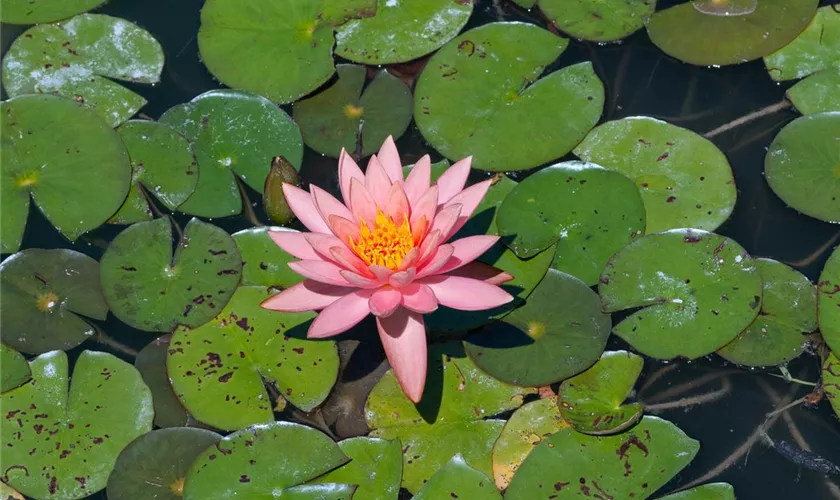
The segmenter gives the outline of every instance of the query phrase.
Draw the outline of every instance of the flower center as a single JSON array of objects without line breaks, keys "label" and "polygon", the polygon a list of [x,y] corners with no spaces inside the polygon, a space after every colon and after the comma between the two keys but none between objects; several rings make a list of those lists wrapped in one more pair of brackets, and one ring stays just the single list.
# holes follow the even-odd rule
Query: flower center
[{"label": "flower center", "polygon": [[399,226],[390,216],[386,216],[381,210],[377,209],[377,214],[373,228],[369,228],[365,222],[361,220],[360,229],[360,235],[356,241],[351,241],[351,245],[356,254],[368,264],[383,266],[396,271],[406,255],[414,246],[410,223],[406,217]]}]

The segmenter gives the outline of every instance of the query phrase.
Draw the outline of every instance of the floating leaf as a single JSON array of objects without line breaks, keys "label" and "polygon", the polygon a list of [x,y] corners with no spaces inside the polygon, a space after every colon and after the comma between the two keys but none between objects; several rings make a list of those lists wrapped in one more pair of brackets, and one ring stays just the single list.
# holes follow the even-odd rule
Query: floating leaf
[{"label": "floating leaf", "polygon": [[670,359],[680,356],[692,359],[707,355],[731,341],[754,320],[760,310],[762,291],[761,277],[752,258],[738,243],[721,235],[693,229],[680,229],[640,237],[616,254],[606,267],[600,280],[599,290],[605,312],[641,308],[615,326],[614,332],[643,354],[660,359]]},{"label": "floating leaf", "polygon": [[506,500],[530,500],[554,495],[559,500],[598,495],[619,498],[646,498],[670,480],[694,458],[700,447],[699,442],[689,437],[673,424],[657,417],[645,416],[633,429],[625,433],[608,436],[592,436],[576,432],[571,428],[562,430],[540,443],[524,461],[511,482],[505,494]]},{"label": "floating leaf", "polygon": [[36,3],[32,0],[4,0],[0,21],[9,24],[40,24],[63,20],[72,16],[96,8],[107,0],[41,0]]},{"label": "floating leaf", "polygon": [[263,207],[266,214],[273,223],[280,224],[289,224],[295,219],[295,215],[289,206],[282,188],[283,184],[286,183],[296,186],[299,184],[299,177],[293,165],[282,156],[276,156],[272,159],[270,171],[267,175],[263,189]]},{"label": "floating leaf", "polygon": [[818,322],[820,331],[825,341],[834,353],[840,353],[840,247],[836,247],[825,264],[818,281]]},{"label": "floating leaf", "polygon": [[754,366],[768,366],[779,365],[797,357],[803,351],[807,340],[804,335],[817,329],[816,309],[816,288],[803,274],[777,261],[763,258],[755,260],[763,282],[763,294],[761,311],[754,321],[730,343],[716,352],[724,358],[739,365]]},{"label": "floating leaf", "polygon": [[822,365],[822,384],[826,397],[835,413],[840,419],[840,360],[836,354],[829,352]]},{"label": "floating leaf", "polygon": [[472,500],[501,500],[502,496],[494,485],[492,480],[484,473],[470,466],[466,462],[461,454],[455,454],[440,470],[436,471],[414,498],[414,500],[436,500],[448,498],[464,498]]},{"label": "floating leaf", "polygon": [[668,495],[659,498],[659,500],[735,500],[734,488],[728,483],[719,482],[717,483],[710,483],[699,486],[693,488]]},{"label": "floating leaf", "polygon": [[354,437],[342,441],[337,444],[351,461],[318,478],[314,483],[334,483],[357,484],[358,488],[353,496],[353,500],[396,500],[399,494],[402,471],[402,450],[399,440],[390,441],[376,438],[362,437]]},{"label": "floating leaf", "polygon": [[0,392],[4,393],[19,386],[31,379],[31,372],[28,364],[25,358],[18,352],[4,344],[0,344],[0,367],[2,367],[0,374],[2,377],[0,380]]},{"label": "floating leaf", "polygon": [[4,500],[26,500],[24,496],[9,486],[4,483],[0,482],[0,497]]},{"label": "floating leaf", "polygon": [[797,83],[786,91],[786,96],[801,114],[805,115],[833,111],[840,111],[840,93],[835,91],[840,85],[840,69],[828,69],[812,75]]},{"label": "floating leaf", "polygon": [[306,339],[306,330],[315,313],[279,313],[262,308],[260,304],[270,296],[265,287],[240,287],[224,310],[213,320],[196,328],[179,327],[172,338],[167,361],[168,373],[176,393],[187,409],[197,420],[221,429],[234,430],[253,424],[273,421],[272,404],[264,386],[265,381],[273,384],[284,398],[299,408],[308,412],[325,400],[337,378],[339,361],[334,341]]},{"label": "floating leaf", "polygon": [[45,249],[30,248],[14,254],[0,264],[0,293],[3,297],[0,318],[0,329],[4,332],[2,341],[17,350],[27,353],[38,354],[53,350],[65,350],[73,348],[95,333],[94,328],[84,318],[106,320],[108,307],[100,289],[100,273],[99,264],[88,256],[69,249]]},{"label": "floating leaf", "polygon": [[[766,56],[783,47],[793,40],[810,22],[820,0],[762,0],[754,2],[755,9],[744,8],[745,0],[695,0],[656,12],[645,25],[652,42],[667,54],[687,63],[706,66],[738,64]],[[703,8],[711,4],[716,6],[714,10]]]},{"label": "floating leaf", "polygon": [[597,165],[580,162],[563,162],[541,170],[525,179],[511,191],[499,208],[497,222],[501,236],[520,258],[528,258],[557,242],[557,247],[553,267],[577,277],[590,286],[596,284],[606,261],[636,236],[645,232],[645,208],[638,190],[633,182],[622,174],[604,169]]},{"label": "floating leaf", "polygon": [[546,66],[552,63],[568,45],[568,41],[532,24],[499,22],[487,24],[464,33],[447,44],[429,60],[416,85],[414,118],[421,133],[434,148],[450,159],[458,160],[472,154],[474,168],[492,171],[508,171],[528,169],[566,155],[597,122],[602,112],[604,100],[603,85],[594,72],[590,62],[580,63],[552,73],[538,80]]},{"label": "floating leaf", "polygon": [[343,64],[337,66],[338,80],[332,86],[310,98],[299,101],[293,107],[293,118],[299,124],[305,143],[320,154],[338,157],[342,148],[353,154],[357,149],[357,141],[361,144],[362,157],[376,152],[389,135],[398,138],[404,133],[412,117],[412,98],[410,90],[402,81],[385,70],[381,70],[363,91],[367,68],[359,65]]},{"label": "floating leaf", "polygon": [[776,81],[783,81],[802,78],[822,70],[835,69],[840,65],[840,11],[836,10],[838,6],[826,5],[818,9],[806,28],[798,34],[795,39],[778,50],[764,58],[764,63],[772,79]]},{"label": "floating leaf", "polygon": [[372,431],[370,436],[388,439],[399,438],[403,448],[403,471],[402,486],[415,494],[425,482],[455,454],[463,453],[466,461],[485,474],[491,474],[491,450],[504,425],[504,420],[487,418],[522,405],[523,396],[534,391],[506,384],[486,375],[466,356],[457,342],[430,345],[428,373],[425,392],[418,406],[406,398],[391,369],[373,388],[366,403],[366,420]]},{"label": "floating leaf", "polygon": [[31,361],[32,381],[2,395],[3,418],[0,422],[4,443],[0,455],[4,470],[4,481],[29,497],[69,500],[86,498],[104,488],[118,454],[133,438],[152,430],[153,408],[151,394],[134,367],[110,354],[84,350],[76,361],[68,394],[69,375],[67,355],[61,351],[51,351]]},{"label": "floating leaf", "polygon": [[267,232],[272,231],[297,231],[292,229],[281,227],[261,227],[246,229],[232,234],[243,260],[242,275],[242,285],[254,285],[268,287],[288,288],[304,280],[304,278],[289,268],[288,263],[297,260],[294,256],[281,249],[271,238]]},{"label": "floating leaf", "polygon": [[225,231],[213,225],[193,218],[187,225],[173,257],[172,246],[172,226],[168,217],[132,225],[119,234],[108,247],[101,260],[101,278],[103,293],[115,316],[132,327],[146,331],[170,331],[178,325],[198,326],[210,320],[227,304],[240,280],[241,258],[233,240]]},{"label": "floating leaf", "polygon": [[270,424],[253,426],[230,434],[200,455],[190,469],[185,482],[183,498],[187,500],[228,500],[231,491],[244,498],[293,498],[297,500],[334,500],[351,499],[356,486],[343,484],[304,485],[304,483],[347,462],[347,458],[336,444],[324,434],[312,428],[288,422],[274,422]]},{"label": "floating leaf", "polygon": [[197,457],[220,441],[222,436],[212,431],[194,428],[172,428],[157,430],[143,435],[131,442],[120,452],[108,481],[107,492],[109,498],[125,500],[178,500],[183,497],[183,489],[185,477],[190,466]]},{"label": "floating leaf", "polygon": [[[265,98],[233,90],[213,90],[200,95],[188,103],[171,108],[159,118],[190,139],[199,168],[199,178],[194,194],[178,209],[184,213],[205,217],[221,217],[239,214],[243,206],[234,174],[257,192],[262,192],[274,157],[283,155],[298,171],[302,162],[303,144],[298,127],[284,111]],[[203,12],[210,6],[219,4],[226,0],[213,0],[205,5]],[[286,81],[282,77],[271,81]]]},{"label": "floating leaf", "polygon": [[765,175],[771,188],[785,203],[808,216],[829,222],[840,222],[840,162],[840,150],[837,146],[837,139],[840,135],[840,112],[812,114],[798,118],[786,125],[778,134],[770,145],[765,160]]},{"label": "floating leaf", "polygon": [[642,415],[643,407],[638,403],[622,404],[632,391],[643,366],[643,359],[635,354],[624,351],[611,351],[603,353],[600,359],[590,368],[576,376],[566,380],[561,384],[558,393],[558,405],[563,418],[578,432],[595,435],[611,434],[622,431],[635,424]]},{"label": "floating leaf", "polygon": [[347,22],[336,30],[336,54],[348,60],[371,65],[389,64],[410,61],[435,51],[457,35],[466,24],[473,10],[473,3],[469,1],[437,0],[426,0],[419,2],[392,0],[378,0],[375,16]]},{"label": "floating leaf", "polygon": [[[119,209],[129,189],[131,174],[129,158],[124,146],[117,133],[91,111],[69,100],[49,95],[27,95],[0,102],[0,152],[2,156],[0,174],[2,188],[1,227],[2,253],[11,253],[19,248],[27,218],[30,196],[51,223],[67,238],[74,241],[82,234],[104,223]],[[96,195],[91,197],[91,186],[96,186]]]},{"label": "floating leaf", "polygon": [[579,39],[602,42],[614,41],[619,40],[630,35],[643,27],[648,18],[652,15],[656,7],[656,0],[603,0],[595,3],[590,0],[539,0],[540,9],[553,24],[562,31],[575,38]]},{"label": "floating leaf", "polygon": [[690,130],[648,117],[629,117],[623,119],[607,122],[597,127],[575,148],[574,153],[582,159],[619,172],[634,180],[642,195],[647,215],[647,232],[652,233],[674,228],[692,228],[714,230],[728,218],[734,207],[737,195],[731,168],[724,154],[711,142]]},{"label": "floating leaf", "polygon": [[167,334],[147,344],[137,355],[134,364],[152,393],[155,413],[154,423],[157,427],[166,428],[187,426],[190,420],[189,415],[175,394],[170,383],[166,367],[166,357],[171,339],[171,334]]},{"label": "floating leaf", "polygon": [[[35,93],[56,94],[73,99],[91,108],[113,127],[132,117],[147,102],[143,97],[116,83],[112,79],[129,82],[153,84],[158,82],[164,63],[164,54],[160,45],[151,34],[128,21],[101,14],[82,14],[68,20],[53,24],[42,24],[30,28],[11,45],[3,60],[2,83],[10,96]],[[76,135],[81,133],[73,127],[66,127],[67,131]],[[65,127],[66,121],[62,120],[57,126]]]},{"label": "floating leaf", "polygon": [[499,380],[522,386],[543,386],[565,379],[582,371],[594,363],[603,352],[611,327],[610,316],[601,312],[601,305],[597,295],[585,283],[570,275],[550,269],[522,306],[514,310],[502,321],[493,323],[466,338],[464,342],[465,351],[480,368]]}]

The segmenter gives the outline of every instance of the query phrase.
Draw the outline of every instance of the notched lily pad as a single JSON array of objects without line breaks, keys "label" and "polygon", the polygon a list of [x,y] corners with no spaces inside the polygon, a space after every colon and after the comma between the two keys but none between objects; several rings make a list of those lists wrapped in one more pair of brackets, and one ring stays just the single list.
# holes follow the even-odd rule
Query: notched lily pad
[{"label": "notched lily pad", "polygon": [[792,41],[777,51],[765,57],[764,62],[772,79],[776,81],[783,81],[802,78],[822,70],[837,69],[840,64],[840,11],[836,5],[826,5],[818,9],[806,28]]},{"label": "notched lily pad", "polygon": [[19,386],[31,379],[31,372],[28,362],[20,353],[4,344],[0,344],[0,366],[2,369],[0,372],[0,392],[4,393]]},{"label": "notched lily pad", "polygon": [[243,261],[241,285],[288,288],[304,280],[304,278],[289,268],[288,263],[299,259],[297,259],[276,245],[269,235],[269,231],[297,231],[292,229],[281,227],[260,227],[242,230],[232,235]]},{"label": "notched lily pad", "polygon": [[154,422],[156,426],[163,428],[180,427],[187,426],[191,420],[189,415],[175,394],[170,383],[166,366],[166,357],[171,339],[171,334],[166,334],[148,344],[137,354],[134,364],[152,393],[155,413]]},{"label": "notched lily pad", "polygon": [[820,275],[818,283],[818,322],[820,331],[825,341],[835,354],[840,353],[840,247],[835,247]]},{"label": "notched lily pad", "polygon": [[840,111],[840,94],[836,90],[840,85],[840,64],[837,68],[824,70],[812,75],[797,83],[786,91],[786,96],[800,113],[804,115],[833,111]]},{"label": "notched lily pad", "polygon": [[396,500],[399,494],[402,471],[402,449],[398,439],[388,440],[366,437],[353,437],[341,441],[337,444],[350,461],[318,478],[313,483],[317,484],[330,483],[357,484],[358,488],[353,496],[353,500]]},{"label": "notched lily pad", "polygon": [[502,496],[488,476],[482,472],[472,467],[466,462],[461,454],[456,454],[445,465],[432,476],[414,498],[416,500],[435,500],[449,498],[466,498],[472,500],[501,500]]},{"label": "notched lily pad", "polygon": [[656,7],[656,0],[539,0],[540,9],[550,21],[562,31],[575,38],[592,41],[603,42],[616,41],[628,36],[642,28],[649,17],[653,14]]},{"label": "notched lily pad", "polygon": [[104,3],[107,0],[39,0],[36,4],[35,0],[5,0],[0,17],[0,22],[11,24],[42,24],[61,20],[92,9]]}]

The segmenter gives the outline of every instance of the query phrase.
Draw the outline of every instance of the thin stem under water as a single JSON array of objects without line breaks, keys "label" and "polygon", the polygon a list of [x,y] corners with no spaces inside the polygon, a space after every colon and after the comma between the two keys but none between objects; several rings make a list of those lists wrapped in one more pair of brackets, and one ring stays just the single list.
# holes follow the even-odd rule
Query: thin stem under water
[{"label": "thin stem under water", "polygon": [[782,101],[753,112],[720,126],[704,134],[704,137],[708,139],[730,130],[755,120],[775,113],[788,108],[792,106],[792,103],[786,99],[783,99]]}]

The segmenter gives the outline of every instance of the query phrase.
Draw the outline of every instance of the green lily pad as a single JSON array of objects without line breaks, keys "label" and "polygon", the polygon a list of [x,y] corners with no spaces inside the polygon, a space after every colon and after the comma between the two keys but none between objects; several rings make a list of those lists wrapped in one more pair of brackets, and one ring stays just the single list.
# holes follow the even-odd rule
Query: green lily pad
[{"label": "green lily pad", "polygon": [[416,494],[426,481],[454,455],[461,452],[467,462],[485,474],[491,475],[491,450],[504,425],[504,421],[489,417],[520,406],[524,396],[535,391],[506,384],[483,373],[464,353],[458,342],[441,343],[429,346],[429,365],[425,392],[420,403],[416,406],[404,395],[392,371],[388,371],[372,390],[366,403],[365,419],[372,430],[370,436],[388,439],[398,438],[403,445],[403,469],[402,486]]},{"label": "green lily pad", "polygon": [[134,364],[152,393],[155,413],[154,423],[157,427],[166,428],[187,426],[190,421],[189,415],[175,394],[170,383],[166,367],[166,357],[171,339],[171,334],[167,334],[147,344],[137,355]]},{"label": "green lily pad", "polygon": [[557,242],[553,267],[577,277],[590,286],[596,284],[606,262],[614,253],[645,231],[645,208],[638,189],[632,181],[620,173],[604,169],[597,165],[580,162],[563,162],[541,170],[522,181],[505,199],[499,209],[497,221],[499,232],[505,242],[521,259],[530,257]]},{"label": "green lily pad", "polygon": [[659,498],[659,500],[735,500],[734,488],[728,483],[719,482],[717,483],[710,483],[699,486],[693,488],[668,495]]},{"label": "green lily pad", "polygon": [[413,60],[435,51],[457,35],[466,24],[473,10],[473,3],[469,1],[437,0],[426,0],[422,2],[391,0],[377,0],[376,16],[350,21],[339,27],[336,32],[336,54],[348,60],[371,65],[389,64]]},{"label": "green lily pad", "polygon": [[107,0],[41,0],[36,3],[32,0],[5,0],[0,18],[0,22],[11,24],[40,24],[63,20],[72,16],[96,8]]},{"label": "green lily pad", "polygon": [[[119,209],[130,187],[131,171],[129,157],[118,134],[90,110],[64,98],[48,95],[27,95],[0,102],[0,182],[2,186],[1,227],[2,253],[11,253],[19,248],[28,215],[30,196],[49,221],[67,238],[74,241],[82,234],[106,222]],[[91,186],[96,186],[96,196],[91,196]]]},{"label": "green lily pad", "polygon": [[659,11],[650,18],[646,25],[651,41],[667,54],[687,63],[706,66],[739,64],[769,55],[791,42],[810,23],[820,0],[763,0],[752,2],[745,9],[743,0],[714,1],[710,0],[695,0]]},{"label": "green lily pad", "polygon": [[348,458],[334,442],[321,432],[303,425],[286,422],[275,422],[251,427],[230,434],[198,456],[190,469],[185,482],[183,499],[188,500],[229,500],[232,491],[243,498],[288,498],[298,500],[312,499],[335,500],[351,498],[356,486],[343,484],[305,485],[304,483],[347,462]]},{"label": "green lily pad", "polygon": [[288,263],[298,259],[277,246],[268,234],[269,231],[297,231],[282,227],[259,227],[242,230],[232,235],[242,257],[242,285],[288,288],[304,280],[304,278],[289,268]]},{"label": "green lily pad", "polygon": [[827,261],[820,275],[818,283],[818,322],[820,331],[825,341],[834,353],[840,353],[840,247],[836,247]]},{"label": "green lily pad", "polygon": [[763,282],[763,295],[761,311],[754,321],[730,343],[716,352],[733,363],[748,366],[771,366],[783,364],[800,355],[808,341],[805,335],[817,330],[817,295],[815,286],[801,273],[775,260],[761,258],[755,260]]},{"label": "green lily pad", "polygon": [[0,422],[4,443],[0,455],[4,470],[4,481],[29,497],[69,500],[86,498],[104,488],[119,453],[133,439],[151,430],[153,417],[152,397],[136,369],[129,364],[108,353],[85,351],[76,360],[68,395],[69,373],[67,355],[61,351],[51,351],[31,361],[32,381],[2,395],[3,418]]},{"label": "green lily pad", "polygon": [[353,496],[353,500],[396,500],[399,494],[402,471],[402,450],[399,440],[387,440],[365,437],[354,437],[342,441],[337,444],[351,461],[327,473],[312,483],[334,483],[357,484],[358,488]]},{"label": "green lily pad", "polygon": [[357,143],[361,144],[362,157],[376,152],[389,135],[398,138],[404,133],[412,117],[412,98],[410,89],[398,78],[381,69],[363,91],[367,68],[359,65],[343,64],[337,66],[338,80],[332,86],[310,98],[296,102],[293,109],[293,117],[300,127],[305,143],[317,152],[337,158],[344,147],[350,153],[357,151]]},{"label": "green lily pad", "polygon": [[0,382],[0,392],[4,393],[21,385],[31,379],[31,372],[28,364],[25,358],[20,353],[4,344],[0,344],[0,367],[2,367]]},{"label": "green lily pad", "polygon": [[762,280],[754,261],[738,243],[721,235],[693,229],[679,229],[640,237],[615,255],[607,265],[600,280],[599,291],[605,312],[612,312],[640,308],[615,326],[614,332],[643,354],[660,359],[670,359],[680,356],[692,359],[710,354],[731,341],[755,319],[760,310],[762,294]]},{"label": "green lily pad", "polygon": [[3,500],[26,500],[24,496],[9,486],[4,483],[0,482],[0,497]]},{"label": "green lily pad", "polygon": [[107,493],[109,498],[129,500],[146,500],[152,498],[159,500],[181,500],[184,482],[188,469],[197,457],[220,441],[222,436],[212,431],[194,428],[171,428],[157,430],[140,436],[125,447],[119,455],[109,478],[107,486]]},{"label": "green lily pad", "polygon": [[492,453],[493,471],[496,486],[500,489],[506,488],[509,484],[519,466],[537,445],[544,439],[569,426],[562,416],[555,398],[549,398],[530,402],[516,410],[505,425],[498,439],[494,444]]},{"label": "green lily pad", "polygon": [[585,283],[570,275],[550,269],[522,306],[514,310],[501,321],[493,323],[466,338],[464,344],[465,351],[480,368],[500,380],[521,386],[543,386],[565,379],[584,370],[596,362],[603,351],[610,333],[611,323],[610,316],[601,312],[601,305],[597,295]]},{"label": "green lily pad", "polygon": [[826,396],[835,414],[840,418],[840,358],[835,354],[830,351],[822,366],[822,386]]},{"label": "green lily pad", "polygon": [[725,156],[712,142],[689,130],[650,117],[631,117],[604,123],[597,127],[575,148],[574,153],[582,159],[619,172],[634,180],[641,193],[647,215],[646,232],[651,233],[674,228],[693,228],[712,231],[722,224],[733,211],[737,195],[731,167]]},{"label": "green lily pad", "polygon": [[560,500],[606,494],[615,498],[646,498],[662,486],[689,464],[699,450],[699,442],[689,437],[669,421],[646,415],[633,429],[621,434],[606,436],[592,436],[576,432],[571,428],[562,430],[540,443],[523,462],[506,491],[505,498],[511,500],[546,498],[551,495]]},{"label": "green lily pad", "polygon": [[3,333],[3,342],[18,351],[33,354],[39,354],[54,350],[65,350],[74,348],[96,332],[84,318],[106,320],[108,307],[100,289],[100,273],[99,264],[88,256],[69,249],[45,249],[30,248],[14,254],[0,264],[0,293],[3,297],[0,318],[0,329]]},{"label": "green lily pad", "polygon": [[[441,175],[451,166],[450,162],[445,158],[440,161],[431,164],[430,168],[431,172],[430,181],[435,183]],[[403,166],[403,174],[406,179],[414,165],[414,164]],[[491,191],[493,190],[491,185],[491,189],[482,201],[486,200],[486,197],[489,196]]]},{"label": "green lily pad", "polygon": [[306,340],[306,330],[315,313],[279,313],[262,308],[260,304],[271,295],[264,287],[240,287],[224,310],[210,322],[196,328],[179,327],[173,336],[168,353],[167,368],[173,388],[181,401],[195,419],[220,429],[233,430],[253,424],[273,421],[272,404],[264,386],[265,382],[272,383],[283,397],[298,408],[310,411],[326,399],[337,378],[339,363],[337,348],[332,340]]},{"label": "green lily pad", "polygon": [[230,299],[240,280],[241,258],[233,240],[225,231],[213,225],[194,218],[187,224],[173,257],[172,246],[172,225],[168,217],[134,224],[123,231],[110,243],[101,260],[101,280],[104,296],[115,316],[132,327],[146,331],[168,332],[180,325],[195,327],[205,323],[217,315]]},{"label": "green lily pad", "polygon": [[472,500],[501,500],[502,496],[488,476],[482,472],[470,466],[466,462],[461,454],[457,454],[450,459],[441,469],[434,473],[422,489],[414,496],[414,500],[435,500],[449,498],[464,498]]},{"label": "green lily pad", "polygon": [[[164,54],[162,48],[152,35],[129,21],[101,14],[82,14],[56,24],[40,24],[29,29],[12,44],[3,59],[2,84],[10,96],[38,93],[55,94],[70,98],[92,109],[113,127],[127,120],[146,104],[146,99],[112,80],[120,80],[128,82],[152,84],[159,82],[164,63]],[[75,134],[80,132],[67,128]]]},{"label": "green lily pad", "polygon": [[165,124],[146,120],[131,120],[121,125],[117,130],[128,151],[132,167],[132,184],[127,198],[118,212],[111,219],[111,223],[128,224],[152,219],[152,212],[140,186],[148,193],[156,198],[167,208],[174,210],[188,199],[195,189],[198,178],[198,169],[188,141],[181,135]]},{"label": "green lily pad", "polygon": [[578,432],[595,435],[613,434],[624,430],[637,422],[642,415],[643,407],[640,403],[622,404],[632,391],[643,366],[643,359],[635,354],[624,351],[604,352],[599,360],[590,368],[576,376],[562,382],[558,391],[558,405],[563,418]]},{"label": "green lily pad", "polygon": [[764,58],[764,63],[772,79],[776,81],[783,81],[802,78],[822,70],[835,69],[840,65],[840,11],[836,10],[837,6],[827,5],[818,9],[806,28],[798,34],[795,39],[778,50]]},{"label": "green lily pad", "polygon": [[575,64],[539,78],[545,68],[555,60],[568,45],[568,41],[532,24],[509,22],[499,22],[484,25],[466,32],[448,43],[430,58],[416,85],[414,118],[421,133],[434,148],[453,161],[472,155],[473,168],[492,171],[512,171],[532,168],[562,156],[569,152],[600,119],[604,102],[604,88],[589,62]]},{"label": "green lily pad", "polygon": [[790,206],[805,215],[829,222],[840,222],[840,150],[837,146],[837,137],[840,137],[840,111],[807,115],[796,119],[788,124],[780,131],[771,144],[765,158],[765,174],[767,181],[774,193]]},{"label": "green lily pad", "polygon": [[642,28],[649,17],[654,13],[657,0],[539,0],[540,9],[550,21],[562,31],[571,36],[578,39],[601,42],[615,41],[626,37]]},{"label": "green lily pad", "polygon": [[797,83],[786,91],[786,96],[801,114],[805,115],[833,111],[840,111],[840,93],[835,91],[840,85],[840,69],[828,69],[812,75]]},{"label": "green lily pad", "polygon": [[[222,217],[240,214],[242,202],[234,174],[256,191],[262,193],[274,156],[283,156],[299,171],[302,159],[303,145],[299,129],[287,113],[265,98],[242,92],[229,90],[213,90],[200,95],[188,103],[171,108],[161,116],[160,121],[169,125],[189,139],[199,167],[198,183],[192,196],[178,208],[181,212],[203,217]],[[207,3],[204,10],[222,1],[216,0]],[[272,78],[274,82],[284,78]]]}]

